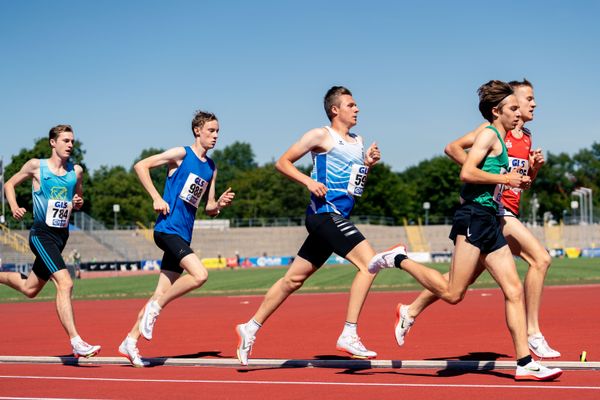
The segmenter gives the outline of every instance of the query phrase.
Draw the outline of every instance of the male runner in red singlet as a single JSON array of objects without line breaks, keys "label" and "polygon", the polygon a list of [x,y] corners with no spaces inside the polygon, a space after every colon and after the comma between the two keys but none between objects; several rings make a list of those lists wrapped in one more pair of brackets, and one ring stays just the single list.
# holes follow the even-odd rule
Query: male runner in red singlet
[{"label": "male runner in red singlet", "polygon": [[[502,193],[502,203],[498,214],[502,216],[502,231],[508,243],[512,253],[524,259],[529,265],[524,285],[527,314],[528,345],[532,352],[541,358],[553,358],[560,357],[560,353],[550,347],[541,332],[539,325],[539,312],[544,280],[552,259],[545,248],[519,220],[519,207],[521,195],[521,188],[505,188]],[[509,82],[515,93],[521,110],[521,120],[517,127],[506,134],[505,143],[508,150],[510,170],[515,170],[534,179],[545,161],[541,149],[531,150],[531,133],[523,126],[533,119],[533,114],[536,104],[532,85],[527,79]],[[409,305],[398,304],[395,334],[398,345],[403,346],[406,335],[412,326],[416,317],[427,307],[439,299],[426,289]],[[485,122],[473,131],[447,145],[445,149],[446,154],[461,166],[468,155],[465,150],[471,148],[477,135],[489,124]],[[472,281],[485,269],[481,264]]]}]

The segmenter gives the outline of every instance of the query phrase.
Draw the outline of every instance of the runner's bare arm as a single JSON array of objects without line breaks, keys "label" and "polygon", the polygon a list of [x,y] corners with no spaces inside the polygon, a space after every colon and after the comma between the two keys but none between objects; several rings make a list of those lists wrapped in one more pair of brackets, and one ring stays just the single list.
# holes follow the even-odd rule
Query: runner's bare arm
[{"label": "runner's bare arm", "polygon": [[167,164],[170,172],[180,165],[186,154],[185,147],[176,147],[159,154],[154,155],[141,160],[134,165],[134,169],[140,181],[153,200],[153,207],[155,211],[162,213],[165,215],[170,212],[169,205],[163,200],[161,195],[154,186],[150,174],[150,169]]},{"label": "runner's bare arm", "polygon": [[223,208],[230,206],[235,196],[235,194],[230,187],[215,201],[215,191],[217,171],[215,168],[209,189],[208,197],[205,209],[206,214],[210,216],[217,216]]},{"label": "runner's bare arm", "polygon": [[531,180],[535,179],[540,169],[545,163],[545,159],[542,151],[539,147],[538,149],[531,151],[529,155],[529,161],[530,167],[528,175],[530,176]]},{"label": "runner's bare arm", "polygon": [[21,220],[26,213],[26,209],[18,205],[16,197],[15,187],[17,186],[27,179],[37,179],[39,182],[39,173],[40,163],[39,159],[30,159],[23,165],[21,169],[8,180],[5,184],[5,196],[10,207],[14,218],[17,220]]},{"label": "runner's bare arm", "polygon": [[483,123],[474,130],[469,132],[463,136],[448,144],[446,146],[444,150],[446,155],[452,159],[456,163],[461,166],[463,165],[467,158],[467,149],[470,149],[473,145],[478,134],[484,130],[490,124],[487,122]]},{"label": "runner's bare arm", "polygon": [[498,140],[496,135],[491,129],[486,129],[477,136],[473,145],[467,156],[467,158],[461,169],[460,176],[461,181],[474,184],[504,184],[513,187],[519,187],[522,183],[523,177],[515,170],[505,174],[494,174],[486,172],[477,167],[491,151],[495,142]]},{"label": "runner's bare arm", "polygon": [[83,172],[84,174],[83,168],[79,165],[75,165],[74,167],[77,178],[77,181],[75,189],[75,193],[73,199],[73,208],[76,210],[80,210],[84,203],[83,194]]},{"label": "runner's bare arm", "polygon": [[324,185],[312,179],[297,169],[294,165],[295,162],[311,151],[321,152],[326,151],[331,147],[330,137],[325,128],[317,128],[311,130],[304,134],[300,140],[292,145],[278,160],[275,165],[276,169],[286,177],[307,187],[307,189],[317,197],[324,197],[328,189]]},{"label": "runner's bare arm", "polygon": [[381,153],[376,142],[373,142],[370,147],[369,147],[365,153],[365,158],[364,162],[367,167],[371,167],[378,163],[379,162],[381,158]]}]

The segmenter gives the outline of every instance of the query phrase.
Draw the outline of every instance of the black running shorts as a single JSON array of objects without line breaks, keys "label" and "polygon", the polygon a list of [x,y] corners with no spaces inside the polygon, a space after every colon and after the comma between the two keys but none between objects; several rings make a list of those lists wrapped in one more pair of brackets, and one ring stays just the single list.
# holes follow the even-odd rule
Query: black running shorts
[{"label": "black running shorts", "polygon": [[318,268],[325,263],[333,252],[344,258],[357,245],[362,242],[365,238],[352,222],[337,214],[333,213],[318,214],[308,215],[305,221],[305,225],[309,234],[307,238],[299,250],[298,255],[310,262]]},{"label": "black running shorts", "polygon": [[36,274],[37,277],[44,281],[48,281],[53,273],[67,268],[61,254],[65,247],[69,236],[68,228],[55,228],[49,227],[44,223],[36,222],[30,230],[29,241],[29,245],[36,257],[34,262],[32,271]]},{"label": "black running shorts", "polygon": [[169,234],[158,231],[154,231],[154,240],[156,244],[164,253],[161,264],[161,270],[165,270],[175,272],[180,274],[184,271],[180,264],[181,260],[188,255],[194,253],[190,246],[190,242],[188,242],[176,234]]},{"label": "black running shorts", "polygon": [[481,253],[486,254],[494,252],[507,244],[501,230],[500,222],[495,210],[485,207],[475,203],[465,203],[455,212],[451,232],[449,237],[455,244],[457,235],[464,235],[469,243],[480,249]]}]

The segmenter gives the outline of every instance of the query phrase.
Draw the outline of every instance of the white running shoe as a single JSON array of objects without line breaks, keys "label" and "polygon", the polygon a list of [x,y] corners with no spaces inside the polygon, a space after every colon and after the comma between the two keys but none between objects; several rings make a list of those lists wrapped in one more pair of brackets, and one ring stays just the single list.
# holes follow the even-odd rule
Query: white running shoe
[{"label": "white running shoe", "polygon": [[87,358],[95,356],[99,353],[101,349],[101,345],[91,345],[82,340],[80,340],[71,343],[72,347],[73,353],[76,358],[83,357]]},{"label": "white running shoe", "polygon": [[395,268],[394,261],[395,257],[400,254],[406,256],[407,254],[406,247],[401,244],[396,246],[377,254],[370,260],[368,268],[369,272],[373,274],[384,268]]},{"label": "white running shoe", "polygon": [[545,381],[552,380],[557,378],[561,375],[563,371],[558,368],[549,368],[542,365],[535,361],[531,361],[531,362],[524,366],[517,366],[515,377],[515,380],[532,380]]},{"label": "white running shoe", "polygon": [[561,356],[561,353],[551,348],[545,339],[543,335],[539,334],[537,335],[532,335],[528,337],[528,345],[530,350],[537,356],[541,358],[557,358]]},{"label": "white running shoe", "polygon": [[150,340],[152,339],[153,329],[155,325],[156,320],[159,315],[161,310],[156,301],[151,301],[147,303],[145,308],[144,313],[140,322],[140,332],[145,339]]},{"label": "white running shoe", "polygon": [[256,337],[247,332],[246,328],[246,324],[240,324],[236,326],[236,332],[238,336],[237,357],[241,365],[248,366],[248,358],[252,351],[252,348]]},{"label": "white running shoe", "polygon": [[403,346],[405,341],[405,337],[408,333],[414,323],[415,320],[408,315],[409,306],[399,303],[396,309],[396,319],[394,332],[395,336],[398,346]]},{"label": "white running shoe", "polygon": [[369,359],[374,358],[378,355],[376,352],[368,350],[362,343],[360,339],[357,335],[342,335],[337,339],[336,349],[343,352],[350,354],[352,358],[363,359]]},{"label": "white running shoe", "polygon": [[126,337],[120,345],[118,351],[129,360],[134,367],[142,368],[150,365],[150,362],[142,360],[141,355],[140,357],[139,351],[136,345],[128,342]]}]

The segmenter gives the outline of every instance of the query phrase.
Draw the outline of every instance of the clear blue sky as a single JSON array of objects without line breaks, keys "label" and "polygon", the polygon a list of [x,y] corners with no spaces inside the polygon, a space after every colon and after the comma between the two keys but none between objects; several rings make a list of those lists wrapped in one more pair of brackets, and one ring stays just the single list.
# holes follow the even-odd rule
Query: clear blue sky
[{"label": "clear blue sky", "polygon": [[103,165],[130,165],[144,147],[168,148],[192,143],[190,121],[194,110],[201,108],[217,113],[222,128],[217,149],[236,141],[250,142],[260,164],[274,160],[308,129],[328,123],[322,108],[322,96],[331,85],[349,86],[362,111],[355,132],[381,145],[383,160],[398,171],[441,153],[445,144],[483,121],[477,109],[476,88],[486,80],[527,78],[535,84],[538,107],[535,120],[530,126],[534,133],[534,145],[555,153],[574,153],[600,139],[599,129],[594,121],[600,90],[600,2],[596,1],[311,1],[27,1],[1,1],[0,6],[0,107],[2,144],[0,151],[6,162],[23,147],[29,147],[57,123],[71,123],[86,152],[85,162],[92,171]]}]

